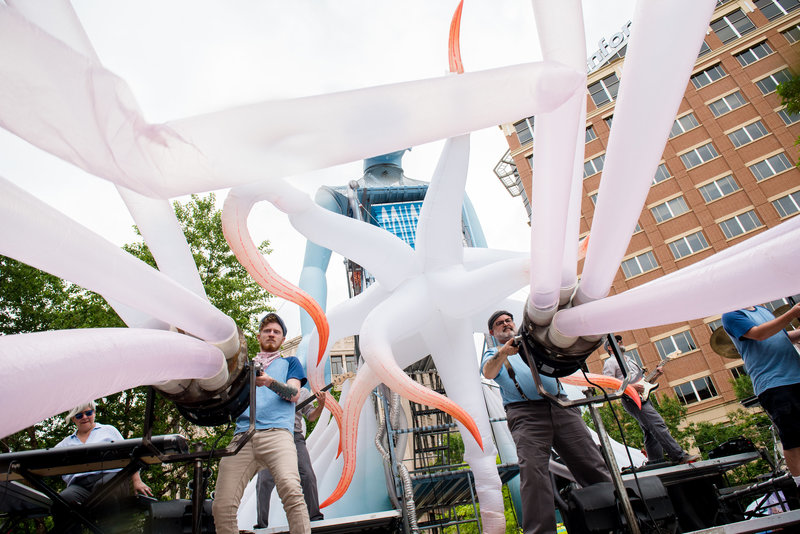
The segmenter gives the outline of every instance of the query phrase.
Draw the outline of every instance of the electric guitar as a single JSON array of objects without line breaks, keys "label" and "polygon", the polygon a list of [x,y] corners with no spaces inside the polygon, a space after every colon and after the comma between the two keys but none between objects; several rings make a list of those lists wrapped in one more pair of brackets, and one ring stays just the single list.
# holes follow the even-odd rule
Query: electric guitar
[{"label": "electric guitar", "polygon": [[652,391],[658,389],[659,385],[657,382],[653,383],[650,382],[657,377],[661,372],[664,366],[669,362],[679,357],[682,353],[682,351],[678,350],[669,355],[661,362],[657,366],[654,370],[632,385],[642,385],[644,389],[640,394],[641,402],[643,403],[647,401]]}]

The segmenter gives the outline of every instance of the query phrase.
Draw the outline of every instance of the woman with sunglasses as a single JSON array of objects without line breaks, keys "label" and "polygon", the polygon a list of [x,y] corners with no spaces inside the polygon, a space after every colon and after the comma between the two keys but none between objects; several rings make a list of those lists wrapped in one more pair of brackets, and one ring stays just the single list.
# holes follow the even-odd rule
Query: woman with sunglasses
[{"label": "woman with sunglasses", "polygon": [[[73,408],[65,417],[66,421],[76,424],[76,431],[62,440],[55,447],[65,447],[104,442],[120,441],[124,439],[118,430],[110,425],[105,425],[95,422],[95,413],[96,405],[94,401]],[[67,502],[80,505],[85,502],[93,492],[112,479],[120,469],[111,469],[66,475],[62,477],[68,486],[59,495]],[[151,489],[142,481],[138,471],[131,476],[134,493],[152,496]],[[114,495],[123,496],[129,495],[129,489],[124,485],[120,485],[120,490]]]}]

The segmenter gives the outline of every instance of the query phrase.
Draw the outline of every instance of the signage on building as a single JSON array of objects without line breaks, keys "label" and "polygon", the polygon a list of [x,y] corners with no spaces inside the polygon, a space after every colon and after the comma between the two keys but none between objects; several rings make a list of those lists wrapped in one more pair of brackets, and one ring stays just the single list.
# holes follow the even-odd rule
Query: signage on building
[{"label": "signage on building", "polygon": [[388,231],[407,243],[413,248],[415,247],[416,230],[423,201],[414,201],[412,202],[406,202],[386,204],[380,204],[371,206],[371,214],[378,226]]},{"label": "signage on building", "polygon": [[587,60],[587,69],[589,74],[598,69],[606,63],[622,48],[626,45],[630,36],[630,28],[633,21],[629,21],[621,27],[621,31],[612,35],[609,39],[603,38],[598,43],[598,50],[593,53]]}]

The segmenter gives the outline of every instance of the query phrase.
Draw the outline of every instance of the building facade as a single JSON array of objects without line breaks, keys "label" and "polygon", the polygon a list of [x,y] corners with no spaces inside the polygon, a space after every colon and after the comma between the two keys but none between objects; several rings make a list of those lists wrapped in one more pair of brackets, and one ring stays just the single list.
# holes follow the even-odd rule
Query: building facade
[{"label": "building facade", "polygon": [[[699,261],[800,213],[800,174],[796,141],[800,135],[800,116],[786,113],[775,90],[778,84],[800,74],[800,3],[796,0],[731,0],[719,2],[686,90],[638,223],[611,289],[614,295]],[[711,333],[721,324],[719,316],[622,333],[625,347],[651,369],[675,350],[683,353],[665,366],[660,390],[679,399],[688,409],[690,420],[721,421],[731,409],[740,408],[730,381],[743,372],[743,360],[720,357],[710,346]],[[624,77],[624,46],[606,53],[606,62],[591,70],[588,80],[585,155],[580,237],[589,234],[620,82]],[[535,120],[533,116],[502,127],[510,148],[495,170],[512,195],[518,195],[530,206]],[[587,360],[590,370],[600,373],[602,362],[597,352]],[[637,29],[626,24],[631,34]]]}]

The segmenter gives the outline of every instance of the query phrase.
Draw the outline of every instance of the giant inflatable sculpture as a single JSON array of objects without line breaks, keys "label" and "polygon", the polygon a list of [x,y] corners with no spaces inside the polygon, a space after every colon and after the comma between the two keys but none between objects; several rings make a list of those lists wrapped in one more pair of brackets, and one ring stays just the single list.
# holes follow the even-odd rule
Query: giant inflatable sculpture
[{"label": "giant inflatable sculpture", "polygon": [[[255,200],[267,199],[285,213],[304,236],[367,267],[378,280],[367,291],[331,310],[327,320],[315,302],[273,273],[249,249],[244,218],[230,210],[225,230],[253,274],[276,295],[299,300],[317,324],[309,343],[308,371],[316,390],[324,380],[324,357],[332,339],[360,332],[364,360],[335,425],[320,429],[333,437],[330,459],[342,448],[340,470],[328,504],[355,488],[350,484],[357,466],[356,431],[365,397],[381,382],[407,398],[444,409],[459,421],[480,501],[484,531],[504,532],[503,506],[490,429],[480,390],[471,333],[483,330],[486,314],[513,291],[531,286],[524,316],[529,339],[553,359],[585,357],[601,334],[699,318],[800,292],[795,263],[800,250],[800,216],[691,266],[613,297],[606,297],[643,204],[716,1],[712,0],[641,0],[637,5],[584,269],[577,283],[578,210],[585,116],[586,67],[581,2],[532,0],[544,61],[303,98],[261,102],[160,124],[148,124],[125,80],[104,67],[68,1],[31,2],[8,0],[0,6],[0,126],[37,147],[117,185],[159,266],[156,271],[4,179],[0,179],[0,252],[104,295],[131,328],[25,334],[0,338],[0,436],[12,433],[87,400],[148,383],[179,400],[217,399],[219,391],[234,387],[246,356],[237,326],[207,302],[167,199],[178,195],[231,187],[230,209],[247,210]],[[448,139],[421,211],[416,250],[377,229],[322,209],[283,177],[383,154],[439,139]],[[459,225],[469,149],[469,132],[536,115],[530,257],[489,249],[464,250]],[[430,352],[434,357],[448,396],[438,395],[409,380],[401,368]]]}]

